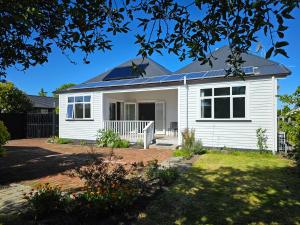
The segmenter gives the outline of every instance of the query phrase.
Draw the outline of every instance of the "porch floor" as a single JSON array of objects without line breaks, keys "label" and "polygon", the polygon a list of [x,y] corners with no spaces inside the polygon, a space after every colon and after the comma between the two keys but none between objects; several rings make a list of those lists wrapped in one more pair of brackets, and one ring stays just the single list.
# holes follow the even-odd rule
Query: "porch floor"
[{"label": "porch floor", "polygon": [[160,148],[165,147],[171,149],[175,149],[177,147],[178,143],[178,137],[176,136],[159,135],[155,135],[155,143],[151,145],[150,144],[150,148],[154,147],[155,148]]}]

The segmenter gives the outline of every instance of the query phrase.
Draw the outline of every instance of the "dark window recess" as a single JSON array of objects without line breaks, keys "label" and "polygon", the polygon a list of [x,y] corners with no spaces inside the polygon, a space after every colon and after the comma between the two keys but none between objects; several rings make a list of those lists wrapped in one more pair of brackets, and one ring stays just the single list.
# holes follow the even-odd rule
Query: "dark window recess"
[{"label": "dark window recess", "polygon": [[200,96],[203,97],[212,96],[212,89],[201,89]]},{"label": "dark window recess", "polygon": [[109,120],[116,120],[116,104],[114,103],[110,103],[109,106]]},{"label": "dark window recess", "polygon": [[91,118],[91,104],[85,104],[85,118]]},{"label": "dark window recess", "polygon": [[211,103],[211,99],[204,99],[202,100],[201,101],[201,117],[204,118],[211,118],[211,109],[212,107]]},{"label": "dark window recess", "polygon": [[79,119],[83,118],[83,104],[75,104],[75,118],[79,118]]},{"label": "dark window recess", "polygon": [[228,87],[224,88],[215,88],[214,91],[214,95],[217,96],[230,95],[230,88]]},{"label": "dark window recess", "polygon": [[224,98],[215,98],[214,101],[214,117],[217,118],[230,118],[230,98],[228,97]]},{"label": "dark window recess", "polygon": [[245,116],[245,98],[243,97],[239,97],[237,98],[233,98],[233,117],[236,118],[244,118]]},{"label": "dark window recess", "polygon": [[232,87],[232,95],[244,95],[245,93],[246,87],[244,86],[240,86],[238,87]]}]

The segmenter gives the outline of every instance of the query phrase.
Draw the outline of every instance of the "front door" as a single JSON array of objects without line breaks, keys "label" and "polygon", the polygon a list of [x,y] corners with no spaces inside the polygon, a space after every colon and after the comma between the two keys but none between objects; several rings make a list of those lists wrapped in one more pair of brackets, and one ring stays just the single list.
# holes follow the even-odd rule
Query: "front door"
[{"label": "front door", "polygon": [[160,134],[164,134],[165,132],[165,106],[164,102],[157,102],[155,103],[139,103],[138,106],[138,118],[139,120],[148,121],[148,120],[156,122],[155,123],[155,133]]},{"label": "front door", "polygon": [[138,108],[138,116],[139,120],[146,121],[150,120],[151,121],[155,121],[155,103],[139,103]]}]

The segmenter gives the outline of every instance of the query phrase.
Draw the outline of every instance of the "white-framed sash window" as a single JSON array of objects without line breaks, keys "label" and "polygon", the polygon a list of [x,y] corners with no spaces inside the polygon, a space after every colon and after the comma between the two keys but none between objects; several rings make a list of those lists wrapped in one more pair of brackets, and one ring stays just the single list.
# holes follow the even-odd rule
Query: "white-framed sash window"
[{"label": "white-framed sash window", "polygon": [[67,119],[79,119],[77,120],[86,119],[91,119],[92,117],[91,97],[91,95],[79,95],[77,96],[69,96],[67,102],[68,100],[67,109],[67,116],[66,114]]},{"label": "white-framed sash window", "polygon": [[246,119],[247,115],[246,104],[247,100],[246,95],[246,85],[241,85],[239,86],[226,86],[222,87],[206,88],[200,89],[200,118],[203,119]]}]

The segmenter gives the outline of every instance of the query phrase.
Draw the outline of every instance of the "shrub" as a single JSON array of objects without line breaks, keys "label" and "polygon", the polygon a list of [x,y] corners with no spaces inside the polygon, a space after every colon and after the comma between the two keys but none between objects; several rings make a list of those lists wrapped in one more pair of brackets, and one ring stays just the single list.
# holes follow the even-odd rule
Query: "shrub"
[{"label": "shrub", "polygon": [[4,154],[5,150],[3,148],[4,145],[6,144],[10,137],[10,135],[6,127],[2,121],[0,121],[0,156]]},{"label": "shrub", "polygon": [[295,157],[297,165],[297,166],[300,172],[300,133],[299,131],[296,137],[297,142],[296,140],[295,150]]},{"label": "shrub", "polygon": [[74,142],[70,139],[62,138],[58,138],[56,143],[59,144],[69,144]]},{"label": "shrub", "polygon": [[191,150],[183,148],[184,149],[177,149],[173,151],[173,156],[178,157],[182,157],[186,159],[188,159],[192,157],[193,156],[193,152]]},{"label": "shrub", "polygon": [[158,179],[160,184],[164,185],[168,185],[172,183],[175,179],[176,180],[179,175],[179,173],[177,168],[170,168],[160,167],[157,160],[152,160],[154,161],[150,161],[145,169],[145,174],[148,179]]},{"label": "shrub", "polygon": [[122,139],[120,139],[117,145],[118,148],[129,148],[130,144],[130,142],[126,140]]},{"label": "shrub", "polygon": [[96,142],[98,146],[103,147],[113,147],[111,148],[117,147],[118,143],[120,142],[120,138],[118,134],[115,133],[111,130],[99,130],[97,134],[97,137]]},{"label": "shrub", "polygon": [[259,128],[256,130],[257,142],[257,146],[260,151],[266,151],[268,148],[267,143],[268,137],[266,136],[266,132],[267,130],[265,129]]},{"label": "shrub", "polygon": [[183,147],[188,149],[192,147],[195,143],[195,132],[192,128],[192,130],[190,130],[186,128],[182,133],[183,141]]},{"label": "shrub", "polygon": [[58,136],[50,136],[52,137],[48,138],[47,142],[50,143],[54,143],[52,144],[57,143],[58,138],[59,140]]},{"label": "shrub", "polygon": [[195,141],[193,145],[190,147],[190,151],[194,154],[196,155],[200,155],[206,153],[206,150],[204,149],[201,141]]},{"label": "shrub", "polygon": [[84,140],[80,140],[79,144],[82,146],[88,145],[86,144],[88,143]]},{"label": "shrub", "polygon": [[[134,172],[133,168],[127,169],[122,165],[103,162],[105,161],[101,158],[87,166],[77,169],[74,174],[74,175],[85,181],[85,189],[86,191],[78,195],[78,199],[79,205],[77,205],[77,209],[84,214],[95,213],[99,214],[99,212],[107,213],[109,211],[123,209],[132,204],[140,194],[143,186],[142,184],[142,180],[136,177],[130,176]],[[88,206],[90,210],[86,208]]]},{"label": "shrub", "polygon": [[25,197],[28,201],[29,208],[32,212],[35,217],[40,218],[49,215],[54,212],[63,211],[67,202],[67,198],[63,195],[61,190],[60,188],[51,186],[47,183],[47,184],[39,186],[37,190],[38,191],[33,191],[26,196]]}]

